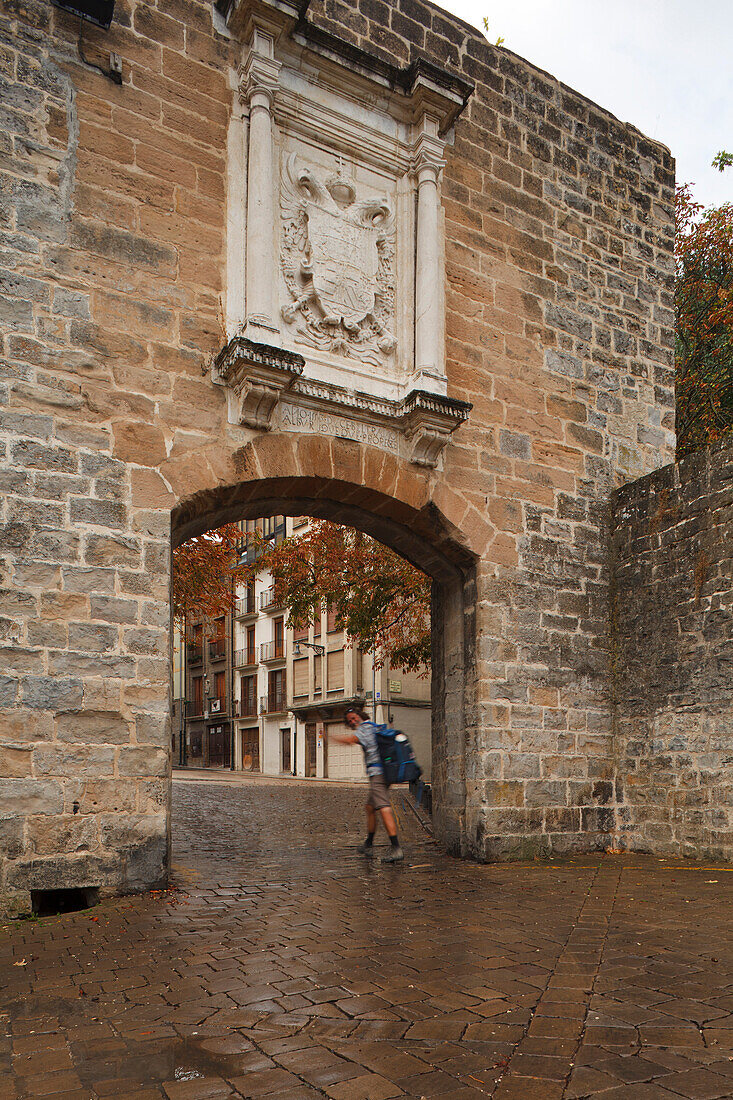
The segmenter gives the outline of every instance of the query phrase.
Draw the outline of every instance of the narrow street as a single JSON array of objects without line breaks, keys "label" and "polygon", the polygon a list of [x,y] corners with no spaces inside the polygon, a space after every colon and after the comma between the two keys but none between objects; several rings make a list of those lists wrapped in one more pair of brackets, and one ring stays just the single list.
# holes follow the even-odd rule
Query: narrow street
[{"label": "narrow street", "polygon": [[0,1100],[123,1098],[137,1100],[273,1096],[279,1100],[388,1100],[393,1097],[518,1100],[593,1097],[634,1100],[733,1097],[733,868],[644,857],[586,856],[549,863],[479,866],[442,855],[400,791],[393,796],[407,857],[403,865],[387,866],[355,854],[362,832],[363,789],[354,785],[182,777],[174,780],[174,889],[101,904],[91,910],[1,926],[0,935]]}]

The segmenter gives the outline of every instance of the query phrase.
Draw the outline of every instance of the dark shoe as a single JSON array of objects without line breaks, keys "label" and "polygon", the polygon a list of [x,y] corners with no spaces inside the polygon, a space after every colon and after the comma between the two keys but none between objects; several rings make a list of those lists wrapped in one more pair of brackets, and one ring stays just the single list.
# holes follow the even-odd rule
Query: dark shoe
[{"label": "dark shoe", "polygon": [[382,863],[394,863],[402,861],[404,858],[404,853],[400,846],[392,847],[386,855],[382,857]]},{"label": "dark shoe", "polygon": [[373,845],[364,843],[357,846],[357,852],[364,855],[369,856],[373,856],[375,853]]}]

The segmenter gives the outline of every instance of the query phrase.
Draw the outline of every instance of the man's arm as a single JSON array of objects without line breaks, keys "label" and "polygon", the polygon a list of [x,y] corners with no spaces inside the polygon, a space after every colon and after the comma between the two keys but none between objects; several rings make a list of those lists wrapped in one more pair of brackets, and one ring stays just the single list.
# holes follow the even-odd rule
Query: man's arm
[{"label": "man's arm", "polygon": [[347,734],[340,734],[327,731],[327,735],[328,739],[343,744],[347,744],[351,745],[360,743],[358,738],[353,733]]}]

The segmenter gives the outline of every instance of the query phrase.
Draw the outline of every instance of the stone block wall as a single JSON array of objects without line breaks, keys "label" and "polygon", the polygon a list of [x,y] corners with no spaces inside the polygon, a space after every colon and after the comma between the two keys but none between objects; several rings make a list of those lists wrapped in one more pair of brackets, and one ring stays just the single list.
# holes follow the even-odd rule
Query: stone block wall
[{"label": "stone block wall", "polygon": [[608,501],[612,489],[670,461],[674,457],[673,278],[672,274],[674,162],[666,149],[511,52],[495,48],[471,27],[421,0],[362,0],[355,4],[312,2],[308,15],[317,27],[404,66],[423,53],[475,82],[475,92],[457,125],[443,180],[446,250],[448,392],[473,402],[472,414],[450,456],[450,484],[475,504],[495,530],[478,574],[478,732],[467,756],[466,845],[487,859],[577,850],[612,843],[615,796],[609,649]]},{"label": "stone block wall", "polygon": [[718,447],[689,457],[621,489],[613,498],[613,654],[618,762],[618,833],[625,847],[668,854],[730,860],[733,853],[733,450]]},{"label": "stone block wall", "polygon": [[[25,905],[29,889],[92,885],[111,890],[137,889],[165,878],[168,865],[169,717],[169,564],[171,511],[201,493],[242,484],[265,470],[249,460],[252,431],[228,424],[224,395],[207,374],[208,357],[223,345],[222,296],[225,289],[227,131],[241,46],[214,27],[212,5],[202,0],[122,0],[109,33],[86,27],[84,54],[104,67],[112,50],[123,59],[121,87],[80,62],[77,20],[42,0],[2,0],[0,7],[0,489],[0,628],[4,649],[0,681],[2,890]],[[399,69],[423,55],[475,82],[475,92],[457,124],[441,186],[445,229],[447,368],[450,394],[473,401],[472,417],[453,437],[440,471],[422,474],[419,492],[378,453],[354,446],[331,478],[352,490],[362,477],[387,499],[409,492],[444,518],[476,556],[477,596],[460,652],[476,655],[475,699],[452,734],[464,763],[449,829],[464,852],[489,858],[591,847],[607,844],[614,802],[609,643],[608,502],[612,488],[669,461],[673,454],[671,321],[672,160],[665,149],[453,17],[420,0],[313,1],[304,17],[313,39],[328,33]],[[270,470],[287,468],[288,447],[273,439]],[[325,466],[315,440],[301,451],[319,476]]]},{"label": "stone block wall", "polygon": [[162,5],[117,3],[111,34],[84,26],[84,55],[105,67],[112,49],[124,58],[121,88],[81,63],[76,49],[80,21],[42,1],[0,3],[0,486],[2,497],[0,628],[3,649],[0,682],[0,890],[12,904],[27,908],[30,890],[93,885],[112,892],[145,888],[165,880],[169,863],[170,736],[168,710],[170,509],[176,497],[160,463],[189,453],[193,429],[213,431],[221,413],[221,398],[201,376],[207,353],[219,344],[225,137],[230,95],[206,5]]}]

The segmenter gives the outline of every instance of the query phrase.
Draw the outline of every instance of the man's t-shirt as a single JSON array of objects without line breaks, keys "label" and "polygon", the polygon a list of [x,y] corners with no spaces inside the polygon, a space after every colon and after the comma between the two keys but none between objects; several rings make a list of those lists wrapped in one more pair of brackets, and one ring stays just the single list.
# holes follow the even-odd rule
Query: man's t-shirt
[{"label": "man's t-shirt", "polygon": [[362,722],[353,732],[362,748],[365,758],[365,763],[367,776],[382,774],[384,771],[378,749],[376,735],[377,726],[372,722],[367,720]]}]

